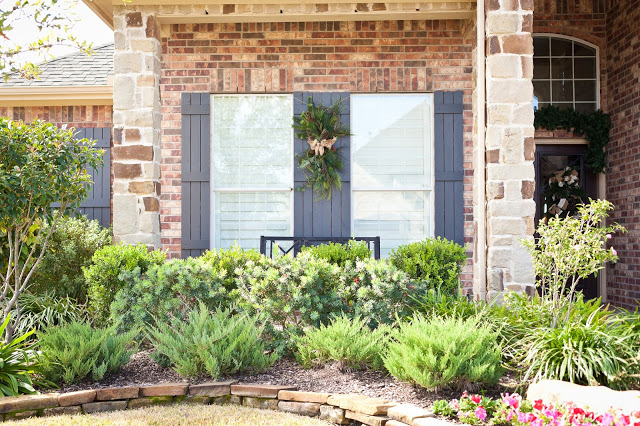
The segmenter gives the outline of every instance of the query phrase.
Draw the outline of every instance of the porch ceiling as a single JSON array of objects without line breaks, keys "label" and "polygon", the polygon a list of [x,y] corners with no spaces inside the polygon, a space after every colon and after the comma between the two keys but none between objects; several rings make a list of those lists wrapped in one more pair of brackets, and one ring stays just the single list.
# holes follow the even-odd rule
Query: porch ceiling
[{"label": "porch ceiling", "polygon": [[[392,20],[401,19],[471,19],[475,18],[476,0],[425,0],[421,1],[401,0],[391,0],[382,2],[360,3],[346,2],[342,0],[299,0],[295,3],[286,3],[276,0],[241,0],[231,3],[227,0],[135,0],[131,5],[159,6],[159,11],[157,17],[162,24],[183,23],[246,22],[320,21]],[[113,29],[113,5],[128,5],[121,0],[83,0],[86,5]]]}]

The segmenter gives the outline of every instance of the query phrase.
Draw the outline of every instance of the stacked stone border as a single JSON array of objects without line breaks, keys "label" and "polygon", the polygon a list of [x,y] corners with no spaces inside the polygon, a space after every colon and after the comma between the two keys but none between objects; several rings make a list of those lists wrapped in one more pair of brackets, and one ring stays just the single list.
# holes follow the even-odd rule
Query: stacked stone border
[{"label": "stacked stone border", "polygon": [[255,408],[276,410],[300,415],[319,418],[337,424],[362,424],[374,426],[447,426],[449,422],[435,418],[433,412],[412,404],[402,404],[384,399],[355,394],[339,394],[297,391],[297,386],[289,386],[254,384],[239,384],[234,380],[191,385],[184,383],[171,383],[154,385],[84,390],[67,393],[52,393],[0,398],[0,420],[5,421],[44,416],[87,414],[181,403],[205,405],[212,404],[222,404],[239,405]]}]

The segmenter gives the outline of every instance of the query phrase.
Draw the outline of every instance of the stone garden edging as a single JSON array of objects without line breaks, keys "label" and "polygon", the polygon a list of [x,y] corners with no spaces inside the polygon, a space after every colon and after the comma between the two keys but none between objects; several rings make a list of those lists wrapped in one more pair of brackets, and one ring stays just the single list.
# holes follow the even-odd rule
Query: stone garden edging
[{"label": "stone garden edging", "polygon": [[135,386],[87,390],[65,393],[52,393],[0,398],[0,421],[22,419],[31,417],[103,412],[138,408],[175,403],[208,404],[233,404],[256,408],[277,410],[317,418],[338,424],[350,424],[354,421],[373,426],[446,426],[452,423],[436,418],[432,412],[412,404],[402,404],[383,399],[354,394],[338,394],[298,391],[296,386],[265,385],[257,384],[238,384],[235,380],[191,385],[184,383],[172,383],[144,386]]}]

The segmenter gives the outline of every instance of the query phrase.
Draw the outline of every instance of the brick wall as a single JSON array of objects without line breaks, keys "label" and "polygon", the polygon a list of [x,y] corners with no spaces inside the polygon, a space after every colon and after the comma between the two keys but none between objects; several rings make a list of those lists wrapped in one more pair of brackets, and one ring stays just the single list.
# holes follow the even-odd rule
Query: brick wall
[{"label": "brick wall", "polygon": [[617,249],[620,259],[617,264],[609,267],[608,280],[608,298],[614,304],[630,308],[637,307],[637,302],[640,298],[640,115],[640,0],[619,0],[611,2],[607,20],[607,66],[609,75],[608,86],[611,101],[609,107],[612,120],[611,139],[608,148],[607,197],[616,207],[611,219],[627,228],[628,233],[614,237],[611,244]]},{"label": "brick wall", "polygon": [[34,106],[32,107],[0,107],[0,116],[7,117],[14,120],[22,120],[28,123],[37,119],[50,122],[59,126],[66,124],[69,127],[112,127],[112,106]]},{"label": "brick wall", "polygon": [[[440,21],[322,22],[292,23],[199,24],[175,24],[170,27],[170,37],[163,38],[162,71],[160,85],[162,109],[162,165],[161,224],[162,246],[173,258],[180,255],[180,179],[181,175],[180,92],[244,93],[257,92],[272,93],[302,91],[396,92],[429,92],[439,90],[464,90],[465,190],[465,234],[469,249],[473,248],[472,189],[473,116],[471,103],[472,83],[472,42],[475,35],[468,22],[448,20]],[[462,279],[470,285],[472,277],[469,264]]]}]

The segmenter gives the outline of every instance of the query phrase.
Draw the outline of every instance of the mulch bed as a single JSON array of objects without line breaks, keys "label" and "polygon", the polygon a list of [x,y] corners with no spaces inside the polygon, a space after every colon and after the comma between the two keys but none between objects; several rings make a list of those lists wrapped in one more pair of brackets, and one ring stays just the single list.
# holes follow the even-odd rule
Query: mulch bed
[{"label": "mulch bed", "polygon": [[[280,359],[272,367],[260,374],[242,374],[231,377],[242,383],[249,383],[295,385],[302,391],[337,393],[355,393],[375,397],[380,397],[403,403],[411,403],[424,407],[430,407],[435,400],[459,398],[461,391],[445,390],[431,392],[419,387],[399,381],[387,374],[371,371],[345,371],[336,366],[328,366],[309,369],[303,369],[294,360]],[[137,385],[144,385],[186,381],[171,368],[163,368],[149,357],[149,351],[142,351],[132,356],[131,360],[117,372],[96,383],[83,383],[76,385],[62,387],[58,392],[69,392],[78,390]],[[483,393],[487,396],[498,396],[503,392],[513,392],[515,384],[513,377],[506,375],[500,383]],[[212,379],[203,378],[189,381],[193,384],[205,382]]]}]

